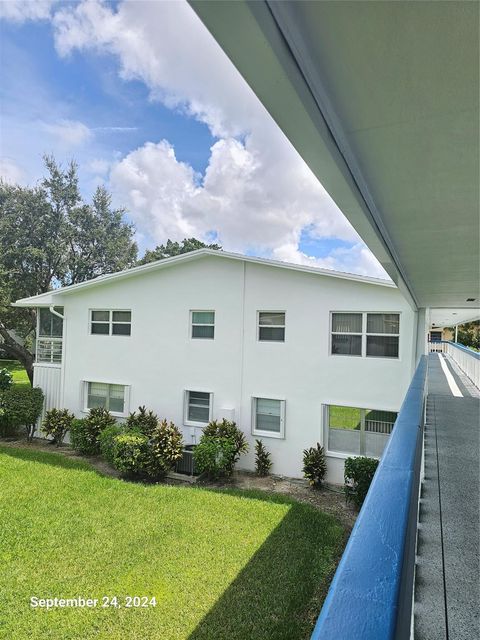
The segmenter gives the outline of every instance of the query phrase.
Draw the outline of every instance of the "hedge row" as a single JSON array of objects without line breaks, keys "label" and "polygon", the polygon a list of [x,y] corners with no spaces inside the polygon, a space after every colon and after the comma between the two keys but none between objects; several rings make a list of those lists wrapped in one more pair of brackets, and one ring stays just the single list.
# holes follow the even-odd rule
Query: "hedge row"
[{"label": "hedge row", "polygon": [[[62,443],[66,433],[70,432],[72,448],[85,455],[102,455],[106,461],[126,476],[152,480],[164,478],[182,456],[184,445],[181,432],[172,422],[160,420],[156,414],[142,406],[121,424],[104,408],[92,408],[86,418],[78,419],[66,409],[52,409],[46,412],[41,430],[58,446]],[[248,446],[244,433],[232,422],[225,420],[210,422],[204,429],[200,442],[194,449],[195,464],[199,471],[213,479],[231,476],[239,457],[248,451]],[[0,435],[4,437],[13,433],[22,426],[27,429],[27,438],[31,440],[43,406],[44,397],[40,388],[22,387],[9,384],[7,377],[1,377],[0,394]],[[378,464],[377,460],[364,457],[350,457],[345,462],[345,492],[347,500],[352,500],[357,507],[361,507]],[[320,487],[326,474],[325,450],[317,442],[316,446],[303,451],[303,472],[311,486]],[[256,440],[255,451],[256,474],[260,476],[268,475],[272,466],[271,455],[260,440]]]}]

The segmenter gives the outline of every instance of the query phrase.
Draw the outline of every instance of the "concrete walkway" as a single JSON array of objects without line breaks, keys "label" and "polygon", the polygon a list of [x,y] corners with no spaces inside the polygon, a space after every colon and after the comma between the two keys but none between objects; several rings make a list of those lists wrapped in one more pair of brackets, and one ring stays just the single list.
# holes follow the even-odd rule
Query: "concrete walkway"
[{"label": "concrete walkway", "polygon": [[442,354],[433,354],[429,355],[427,418],[425,430],[425,478],[422,486],[420,506],[414,613],[414,640],[476,640],[480,638],[479,563],[479,463],[480,393],[453,363]]}]

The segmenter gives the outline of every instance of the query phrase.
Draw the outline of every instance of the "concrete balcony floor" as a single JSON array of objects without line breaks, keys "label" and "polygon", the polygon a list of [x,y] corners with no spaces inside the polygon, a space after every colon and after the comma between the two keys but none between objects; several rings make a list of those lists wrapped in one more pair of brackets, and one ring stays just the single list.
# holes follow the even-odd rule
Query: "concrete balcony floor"
[{"label": "concrete balcony floor", "polygon": [[[479,565],[479,444],[480,422],[480,392],[458,368],[454,362],[441,354],[431,353],[429,357],[427,415],[425,431],[425,476],[421,491],[414,610],[414,636],[416,640],[473,640],[480,638]],[[440,359],[442,358],[462,396],[454,396]]]}]

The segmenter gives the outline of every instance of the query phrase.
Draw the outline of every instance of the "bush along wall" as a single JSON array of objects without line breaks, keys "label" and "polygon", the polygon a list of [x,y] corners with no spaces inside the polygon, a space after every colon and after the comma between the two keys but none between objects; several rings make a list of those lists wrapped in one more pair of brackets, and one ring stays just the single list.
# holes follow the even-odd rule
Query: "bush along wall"
[{"label": "bush along wall", "polygon": [[207,425],[204,430],[199,444],[194,449],[194,454],[195,463],[200,473],[205,473],[209,478],[216,479],[222,477],[229,477],[233,474],[234,467],[240,456],[248,451],[248,445],[244,433],[237,427],[235,422],[224,420],[220,421],[213,421]]},{"label": "bush along wall", "polygon": [[57,447],[61,445],[66,434],[71,428],[75,416],[66,409],[59,410],[54,408],[46,412],[42,427],[42,431],[47,437],[50,436]]},{"label": "bush along wall", "polygon": [[256,438],[255,445],[255,465],[256,475],[263,477],[268,476],[272,467],[271,454],[266,448],[262,441]]},{"label": "bush along wall", "polygon": [[303,470],[304,476],[309,482],[310,486],[318,488],[322,485],[327,469],[324,448],[317,443],[316,447],[312,447],[303,451]]},{"label": "bush along wall", "polygon": [[370,486],[372,480],[379,463],[377,459],[366,457],[350,457],[346,459],[344,472],[346,501],[351,501],[359,508],[362,506]]},{"label": "bush along wall", "polygon": [[155,481],[163,479],[174,467],[177,461],[181,458],[183,449],[183,439],[180,430],[171,422],[164,420],[157,423],[154,429],[149,429],[150,436],[145,435],[138,427],[132,428],[126,425],[122,433],[114,434],[112,429],[110,434],[105,433],[100,437],[102,449],[107,451],[107,455],[111,457],[114,467],[126,476]]},{"label": "bush along wall", "polygon": [[43,408],[44,396],[42,390],[36,387],[23,387],[14,385],[0,393],[0,430],[3,437],[15,431],[21,427],[25,427],[27,434],[27,439],[31,441],[36,428],[36,424],[41,414]]},{"label": "bush along wall", "polygon": [[76,419],[72,422],[71,429],[71,442],[74,449],[85,455],[96,455],[100,453],[100,443],[99,438],[102,431],[111,426],[116,425],[116,420],[106,409],[101,407],[90,409],[88,416],[82,419]]}]

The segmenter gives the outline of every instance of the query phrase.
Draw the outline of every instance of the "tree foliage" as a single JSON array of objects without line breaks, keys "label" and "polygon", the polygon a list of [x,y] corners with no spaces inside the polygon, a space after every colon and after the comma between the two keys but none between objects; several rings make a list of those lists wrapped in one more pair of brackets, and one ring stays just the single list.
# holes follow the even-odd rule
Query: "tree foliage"
[{"label": "tree foliage", "polygon": [[207,244],[195,238],[185,238],[179,243],[168,239],[166,243],[158,246],[152,250],[147,250],[145,254],[138,264],[143,265],[155,261],[183,254],[200,249],[205,248],[216,250],[222,250],[221,246],[217,244]]},{"label": "tree foliage", "polygon": [[[458,326],[457,342],[463,345],[474,349],[480,352],[480,322],[479,320],[467,323]],[[455,335],[455,327],[450,328],[451,332]]]},{"label": "tree foliage", "polygon": [[112,208],[110,195],[103,186],[98,186],[90,205],[83,201],[79,191],[77,166],[73,161],[64,169],[50,156],[45,156],[46,176],[36,187],[24,187],[0,182],[0,336],[3,340],[2,349],[25,366],[31,380],[33,359],[31,344],[36,324],[36,310],[11,308],[11,303],[20,298],[41,294],[59,286],[75,284],[107,273],[121,270],[135,265],[137,253],[133,226],[123,221],[124,210]]}]

